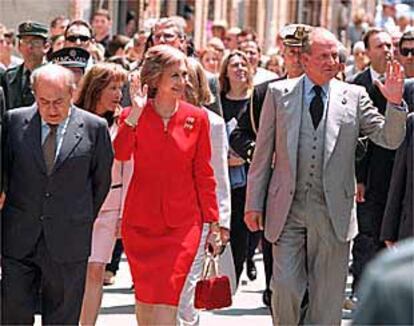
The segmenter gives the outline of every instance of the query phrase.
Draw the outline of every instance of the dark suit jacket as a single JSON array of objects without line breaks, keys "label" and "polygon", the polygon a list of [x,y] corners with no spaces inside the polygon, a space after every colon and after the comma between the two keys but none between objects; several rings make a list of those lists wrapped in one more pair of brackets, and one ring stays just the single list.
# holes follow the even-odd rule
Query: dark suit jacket
[{"label": "dark suit jacket", "polygon": [[33,104],[35,100],[28,83],[23,87],[23,70],[24,65],[22,63],[21,65],[8,69],[2,74],[0,80],[0,84],[3,88],[6,100],[6,108],[7,110],[20,107],[29,106]]},{"label": "dark suit jacket", "polygon": [[368,265],[360,284],[360,298],[357,311],[354,316],[354,325],[414,325],[414,316],[413,312],[414,300],[413,264],[414,260],[414,238],[401,243],[395,250],[389,250],[385,251],[375,259],[372,263]]},{"label": "dark suit jacket", "polygon": [[4,124],[4,160],[6,180],[6,198],[2,221],[2,255],[21,259],[30,253],[35,247],[39,237],[43,232],[49,253],[57,262],[71,262],[85,260],[90,254],[92,225],[111,185],[111,168],[113,156],[110,138],[105,120],[73,106],[62,145],[51,174],[47,175],[41,147],[41,120],[36,105],[8,111],[5,115]]},{"label": "dark suit jacket", "polygon": [[255,146],[256,137],[259,126],[260,115],[267,90],[269,84],[275,81],[287,79],[285,77],[265,82],[254,87],[253,96],[252,94],[253,106],[249,101],[249,108],[239,117],[237,128],[230,134],[230,146],[235,152],[248,162],[250,162],[252,158]]},{"label": "dark suit jacket", "polygon": [[[373,143],[372,141],[368,140],[367,147],[367,151],[364,157],[357,164],[356,173],[357,177],[357,181],[365,184],[367,197],[372,198],[377,202],[385,204],[386,200],[394,161],[395,151],[393,150],[386,149]],[[370,70],[367,69],[357,75],[353,82],[354,83],[365,87],[375,107],[377,107],[379,112],[384,115],[386,107],[387,101],[378,88],[373,82],[370,74]]]},{"label": "dark suit jacket", "polygon": [[405,80],[404,90],[404,94],[403,96],[408,106],[409,112],[414,112],[414,78],[410,78]]},{"label": "dark suit jacket", "polygon": [[[4,96],[3,88],[0,85],[0,136],[1,134],[2,126],[3,116],[6,109],[5,97]],[[2,189],[2,179],[3,175],[2,162],[2,145],[1,136],[0,139],[0,193]]]},{"label": "dark suit jacket", "polygon": [[413,194],[414,166],[414,114],[410,114],[407,120],[407,131],[406,138],[396,154],[387,202],[382,224],[380,239],[395,241],[409,237],[414,236]]}]

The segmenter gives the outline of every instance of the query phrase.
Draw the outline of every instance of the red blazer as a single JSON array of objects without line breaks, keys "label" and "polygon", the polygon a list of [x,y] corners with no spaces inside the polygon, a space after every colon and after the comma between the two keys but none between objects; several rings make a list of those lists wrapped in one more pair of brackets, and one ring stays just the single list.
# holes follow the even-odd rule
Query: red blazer
[{"label": "red blazer", "polygon": [[114,141],[115,159],[122,161],[129,160],[133,154],[134,164],[134,171],[127,195],[123,217],[125,223],[146,228],[156,228],[162,225],[170,227],[178,227],[193,223],[198,220],[204,222],[213,222],[218,221],[218,209],[216,199],[214,174],[210,163],[211,151],[208,116],[204,111],[185,102],[180,102],[177,112],[172,116],[166,129],[161,118],[155,111],[150,100],[143,112],[135,129],[128,126],[123,122],[131,108],[125,109],[121,116],[120,128]]}]

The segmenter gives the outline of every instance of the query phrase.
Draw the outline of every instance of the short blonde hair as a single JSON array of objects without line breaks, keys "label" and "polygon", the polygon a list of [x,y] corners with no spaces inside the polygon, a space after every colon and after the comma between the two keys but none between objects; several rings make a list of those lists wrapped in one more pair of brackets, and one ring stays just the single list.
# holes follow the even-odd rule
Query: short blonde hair
[{"label": "short blonde hair", "polygon": [[165,69],[173,65],[178,63],[183,62],[187,63],[185,54],[179,50],[175,48],[168,45],[158,45],[150,48],[145,55],[140,73],[141,83],[143,85],[148,85],[148,98],[154,98],[157,92],[158,84]]},{"label": "short blonde hair", "polygon": [[186,100],[190,103],[196,106],[201,106],[208,105],[214,102],[214,97],[210,90],[206,76],[206,73],[199,61],[193,58],[187,58],[188,76],[188,81],[185,94]]},{"label": "short blonde hair", "polygon": [[225,94],[229,91],[231,87],[229,79],[227,75],[227,69],[231,58],[238,56],[242,58],[245,61],[248,68],[248,75],[247,86],[249,90],[253,90],[253,74],[251,65],[245,53],[239,50],[234,50],[228,54],[224,59],[222,63],[219,76],[220,92]]}]

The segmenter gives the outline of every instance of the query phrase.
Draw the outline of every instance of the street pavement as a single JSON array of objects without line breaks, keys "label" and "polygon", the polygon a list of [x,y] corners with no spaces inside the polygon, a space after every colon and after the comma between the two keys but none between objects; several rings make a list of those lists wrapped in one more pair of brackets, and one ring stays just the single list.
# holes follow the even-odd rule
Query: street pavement
[{"label": "street pavement", "polygon": [[[219,326],[223,325],[248,326],[272,326],[271,317],[269,311],[262,302],[262,292],[265,287],[265,281],[262,257],[261,254],[256,254],[255,259],[258,272],[258,278],[254,281],[249,281],[244,272],[241,278],[241,283],[237,292],[233,299],[233,304],[230,308],[214,311],[201,311],[201,326],[206,325],[210,325]],[[123,326],[136,325],[134,310],[134,298],[133,293],[130,289],[132,283],[125,257],[121,263],[120,270],[117,275],[115,284],[104,288],[104,295],[102,307],[97,326]],[[344,311],[342,326],[346,326],[350,325],[350,311]],[[350,283],[350,277],[347,286],[347,291],[349,291]]]},{"label": "street pavement", "polygon": [[[242,274],[240,285],[233,299],[233,303],[231,307],[225,309],[213,311],[201,311],[201,326],[207,325],[222,326],[228,325],[233,326],[272,326],[270,312],[262,302],[262,292],[265,287],[265,281],[262,254],[255,254],[255,259],[258,275],[256,281],[249,281],[245,273]],[[116,281],[114,285],[104,287],[104,294],[101,311],[97,322],[97,326],[131,326],[136,324],[134,309],[134,296],[131,287],[132,283],[129,268],[125,257],[123,257],[116,277]],[[351,326],[351,312],[343,309],[343,317],[341,326]],[[348,294],[350,290],[351,278],[348,276],[347,289]],[[41,325],[39,316],[36,316],[35,326]],[[329,294],[326,299],[329,300]]]}]

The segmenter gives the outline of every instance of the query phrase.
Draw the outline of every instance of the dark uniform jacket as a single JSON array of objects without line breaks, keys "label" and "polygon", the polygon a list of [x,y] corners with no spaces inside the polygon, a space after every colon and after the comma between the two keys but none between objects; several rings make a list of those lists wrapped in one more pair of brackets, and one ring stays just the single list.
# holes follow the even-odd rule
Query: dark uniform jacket
[{"label": "dark uniform jacket", "polygon": [[22,64],[15,67],[9,69],[1,75],[0,84],[3,88],[4,93],[6,101],[6,109],[8,110],[19,107],[28,106],[32,105],[34,103],[35,99],[32,93],[29,79],[25,83],[23,79],[24,69],[24,65]]},{"label": "dark uniform jacket", "polygon": [[286,79],[286,77],[276,79],[265,82],[254,87],[253,93],[247,109],[240,117],[238,120],[238,124],[235,130],[230,134],[230,145],[233,150],[245,160],[250,163],[253,155],[257,133],[259,126],[260,115],[267,90],[269,84],[273,82]]}]

